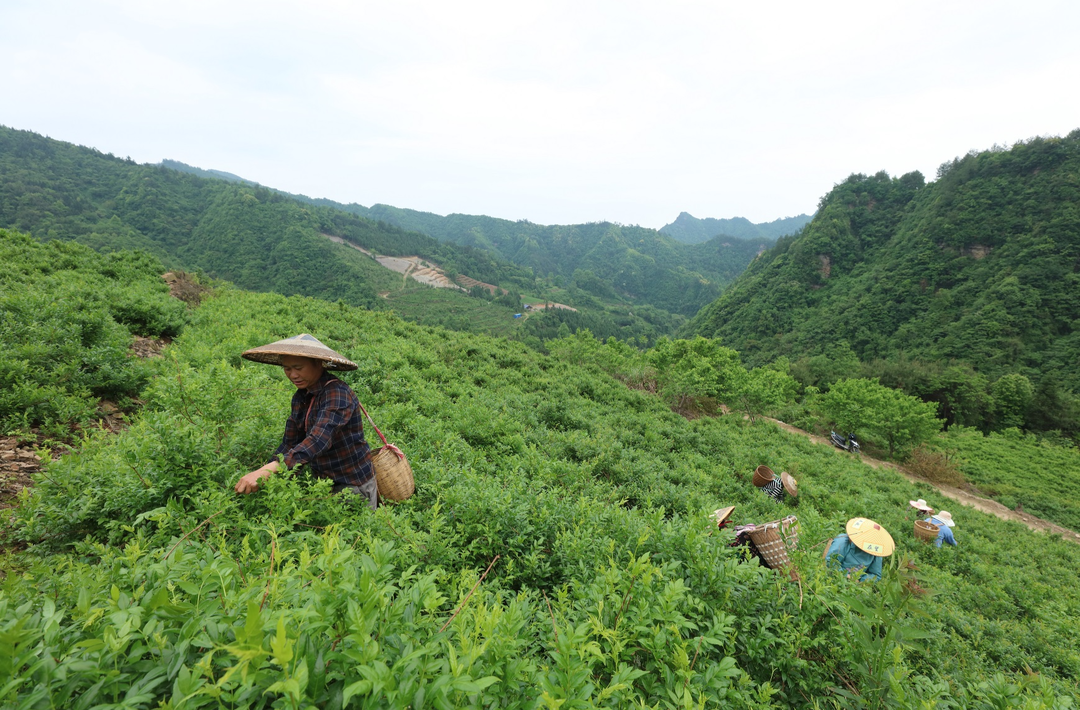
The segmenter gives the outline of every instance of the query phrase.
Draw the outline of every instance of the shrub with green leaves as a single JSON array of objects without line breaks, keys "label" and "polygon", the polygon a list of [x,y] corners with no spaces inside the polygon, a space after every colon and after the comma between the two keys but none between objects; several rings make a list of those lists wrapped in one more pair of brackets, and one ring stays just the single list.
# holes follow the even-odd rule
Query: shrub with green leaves
[{"label": "shrub with green leaves", "polygon": [[[934,492],[765,424],[731,417],[684,419],[648,391],[629,388],[589,358],[633,358],[635,351],[579,339],[546,356],[512,342],[411,325],[391,316],[319,301],[224,290],[193,312],[190,324],[153,368],[142,414],[118,436],[89,436],[75,453],[47,466],[19,506],[8,535],[30,547],[3,558],[0,609],[0,705],[172,707],[824,707],[1068,707],[1080,676],[1080,645],[1070,630],[1080,617],[1080,593],[1074,583],[1080,548],[974,512],[956,511],[960,547],[937,550],[913,539],[907,501]],[[343,374],[387,436],[408,454],[417,481],[412,499],[374,512],[299,471],[273,475],[256,495],[238,496],[231,488],[239,476],[264,462],[280,437],[292,388],[276,368],[240,359],[243,349],[307,331],[359,364],[358,370]],[[870,516],[892,532],[898,547],[881,585],[861,585],[823,568],[820,551],[852,515]],[[735,503],[737,522],[764,522],[797,512],[801,544],[790,554],[800,582],[761,567],[708,519],[712,509]],[[750,485],[750,473],[761,463],[799,478],[798,506],[777,503]],[[919,585],[937,593],[905,599],[887,592],[912,580],[901,558],[917,560]]]},{"label": "shrub with green leaves", "polygon": [[63,435],[71,424],[83,423],[92,417],[99,397],[115,399],[137,394],[147,375],[129,354],[133,334],[156,336],[177,334],[186,320],[185,305],[168,297],[168,289],[160,278],[162,267],[156,260],[142,253],[124,252],[102,255],[78,244],[53,241],[44,245],[16,232],[0,231],[0,431],[27,431],[33,426],[42,426],[50,433]]}]

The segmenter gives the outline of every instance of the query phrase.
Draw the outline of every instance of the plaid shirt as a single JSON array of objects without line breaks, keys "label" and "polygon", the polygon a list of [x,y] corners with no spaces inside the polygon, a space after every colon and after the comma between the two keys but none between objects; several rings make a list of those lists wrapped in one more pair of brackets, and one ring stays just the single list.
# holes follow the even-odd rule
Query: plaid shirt
[{"label": "plaid shirt", "polygon": [[369,455],[370,450],[363,433],[362,416],[357,398],[348,385],[330,373],[324,373],[314,386],[306,389],[298,389],[293,396],[282,442],[274,453],[274,460],[280,455],[284,455],[284,462],[290,469],[307,463],[316,476],[352,486],[364,484],[372,478],[373,471]]}]

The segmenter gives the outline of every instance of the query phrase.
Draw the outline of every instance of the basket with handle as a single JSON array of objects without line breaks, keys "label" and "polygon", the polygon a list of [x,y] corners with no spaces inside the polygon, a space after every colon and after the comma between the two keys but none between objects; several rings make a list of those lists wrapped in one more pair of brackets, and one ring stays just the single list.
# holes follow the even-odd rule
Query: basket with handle
[{"label": "basket with handle", "polygon": [[938,525],[922,520],[916,520],[914,523],[914,533],[916,538],[928,543],[936,539],[940,529]]},{"label": "basket with handle", "polygon": [[783,569],[789,565],[788,550],[797,549],[799,528],[796,516],[792,515],[779,520],[769,522],[762,525],[755,525],[753,530],[746,531],[757,552],[768,567],[772,569]]},{"label": "basket with handle", "polygon": [[402,501],[407,499],[414,493],[415,487],[412,469],[404,454],[398,447],[389,443],[361,403],[360,407],[384,445],[373,451],[370,458],[374,470],[379,495],[383,498],[395,501]]},{"label": "basket with handle", "polygon": [[753,476],[753,483],[756,487],[761,488],[765,486],[775,478],[775,474],[772,469],[764,465],[760,465],[755,470]]}]

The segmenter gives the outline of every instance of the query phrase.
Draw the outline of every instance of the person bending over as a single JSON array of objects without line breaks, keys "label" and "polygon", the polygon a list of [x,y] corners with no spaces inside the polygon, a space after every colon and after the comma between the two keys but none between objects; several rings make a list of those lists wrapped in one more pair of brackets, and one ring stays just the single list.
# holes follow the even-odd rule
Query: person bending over
[{"label": "person bending over", "polygon": [[315,476],[332,480],[334,493],[347,491],[365,498],[373,511],[378,505],[377,485],[370,459],[370,449],[365,439],[359,401],[352,389],[328,370],[356,370],[357,366],[310,335],[303,334],[243,352],[242,357],[257,362],[281,366],[286,376],[295,387],[282,441],[268,463],[240,478],[235,487],[236,493],[249,494],[258,490],[260,480],[271,475],[280,468],[279,455],[288,469],[306,464]]}]

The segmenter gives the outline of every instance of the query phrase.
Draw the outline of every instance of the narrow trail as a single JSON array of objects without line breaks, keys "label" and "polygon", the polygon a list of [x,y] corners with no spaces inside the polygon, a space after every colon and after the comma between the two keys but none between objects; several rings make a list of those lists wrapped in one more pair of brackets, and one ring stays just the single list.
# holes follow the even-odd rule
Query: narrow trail
[{"label": "narrow trail", "polygon": [[[979,496],[959,488],[942,485],[910,473],[899,465],[860,454],[860,460],[873,468],[881,468],[890,469],[902,475],[910,481],[934,487],[944,496],[964,505],[1005,520],[1020,522],[1035,531],[1042,531],[1057,535],[1061,535],[1063,539],[1080,544],[1080,534],[1056,524],[1026,513],[1012,510],[994,500]],[[851,457],[851,454],[836,449],[828,439],[805,431],[779,420],[764,417],[786,431],[805,436],[815,443],[827,446],[838,455]]]}]

